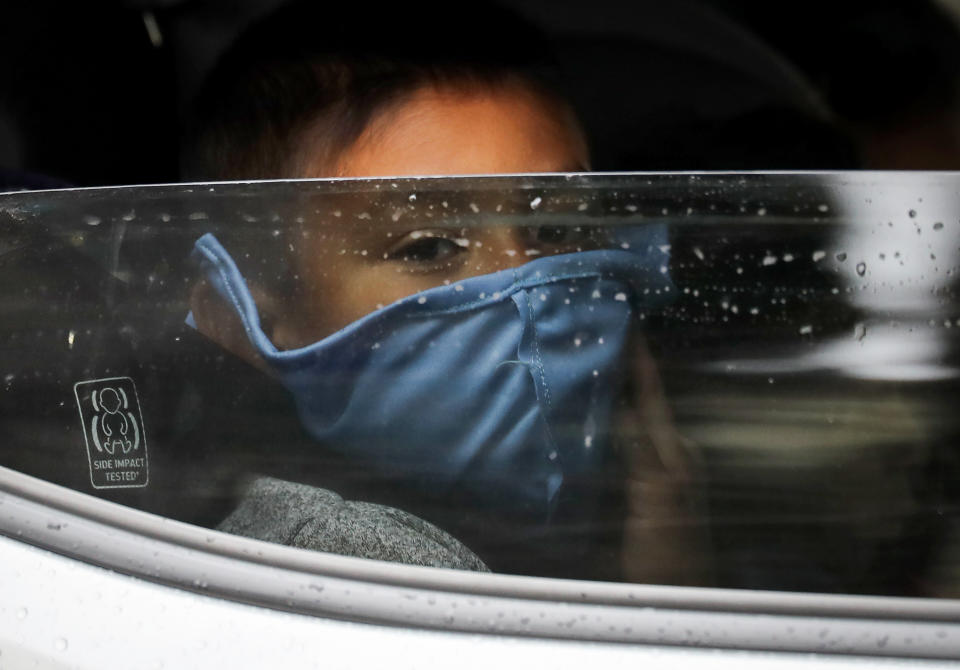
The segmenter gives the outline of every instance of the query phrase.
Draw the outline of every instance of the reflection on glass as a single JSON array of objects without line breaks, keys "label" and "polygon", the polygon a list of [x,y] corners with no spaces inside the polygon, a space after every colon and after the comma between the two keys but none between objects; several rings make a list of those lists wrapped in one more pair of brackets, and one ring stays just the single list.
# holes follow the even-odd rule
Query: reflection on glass
[{"label": "reflection on glass", "polygon": [[[0,422],[9,445],[1,464],[95,495],[207,527],[314,550],[463,569],[647,583],[951,597],[958,591],[956,412],[960,311],[955,278],[960,255],[960,177],[947,174],[587,175],[256,183],[19,194],[0,199],[0,284],[6,318],[0,332]],[[121,434],[127,412],[135,419],[143,461]]]}]

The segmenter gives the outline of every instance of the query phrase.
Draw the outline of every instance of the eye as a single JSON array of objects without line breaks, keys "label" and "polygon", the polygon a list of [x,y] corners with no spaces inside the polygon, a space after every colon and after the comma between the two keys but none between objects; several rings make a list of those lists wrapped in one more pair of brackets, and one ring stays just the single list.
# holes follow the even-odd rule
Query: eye
[{"label": "eye", "polygon": [[567,239],[569,230],[567,227],[555,226],[538,226],[530,229],[530,235],[535,242],[543,244],[555,244],[563,242]]},{"label": "eye", "polygon": [[408,234],[385,255],[388,260],[399,261],[421,265],[431,265],[438,266],[452,260],[467,250],[469,243],[447,232],[425,230],[427,231],[414,231]]},{"label": "eye", "polygon": [[524,228],[525,236],[530,244],[546,247],[552,247],[554,253],[561,253],[578,250],[580,248],[592,248],[598,245],[598,230],[592,226],[556,226],[545,225],[541,226],[532,226]]}]

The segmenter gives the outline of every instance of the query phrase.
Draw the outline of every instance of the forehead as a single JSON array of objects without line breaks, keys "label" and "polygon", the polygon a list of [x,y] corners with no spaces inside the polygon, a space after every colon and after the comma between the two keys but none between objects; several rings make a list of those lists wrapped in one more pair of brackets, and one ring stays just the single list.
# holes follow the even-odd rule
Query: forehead
[{"label": "forehead", "polygon": [[588,161],[585,141],[571,112],[563,105],[518,84],[456,88],[426,86],[388,107],[375,117],[356,142],[340,156],[337,172],[339,176],[395,176],[481,174],[571,171],[585,170]]}]

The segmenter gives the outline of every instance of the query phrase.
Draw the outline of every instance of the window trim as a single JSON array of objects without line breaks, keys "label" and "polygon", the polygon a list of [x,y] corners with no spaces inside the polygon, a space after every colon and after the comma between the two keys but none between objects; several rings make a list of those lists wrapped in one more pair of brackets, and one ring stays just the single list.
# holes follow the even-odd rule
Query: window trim
[{"label": "window trim", "polygon": [[540,638],[703,647],[760,651],[813,652],[912,658],[960,658],[960,600],[945,600],[619,584],[470,572],[395,564],[297,549],[208,530],[125,507],[0,467],[0,534],[79,560],[146,580],[219,598],[321,617],[414,628]]}]

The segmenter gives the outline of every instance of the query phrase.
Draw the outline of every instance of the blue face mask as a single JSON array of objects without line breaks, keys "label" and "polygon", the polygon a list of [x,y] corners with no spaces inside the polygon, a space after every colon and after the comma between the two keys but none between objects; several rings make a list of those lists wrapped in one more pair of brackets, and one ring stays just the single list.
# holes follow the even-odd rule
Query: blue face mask
[{"label": "blue face mask", "polygon": [[662,267],[642,255],[620,250],[598,250],[538,258],[524,265],[417,293],[374,312],[311,345],[295,350],[278,350],[262,330],[256,305],[235,263],[214,236],[206,234],[196,242],[193,257],[218,294],[231,305],[253,346],[294,396],[302,425],[319,443],[368,463],[370,467],[415,481],[432,495],[452,494],[539,523],[549,523],[566,482],[588,478],[610,458],[610,420],[628,339],[637,313],[667,298],[671,285]]}]

